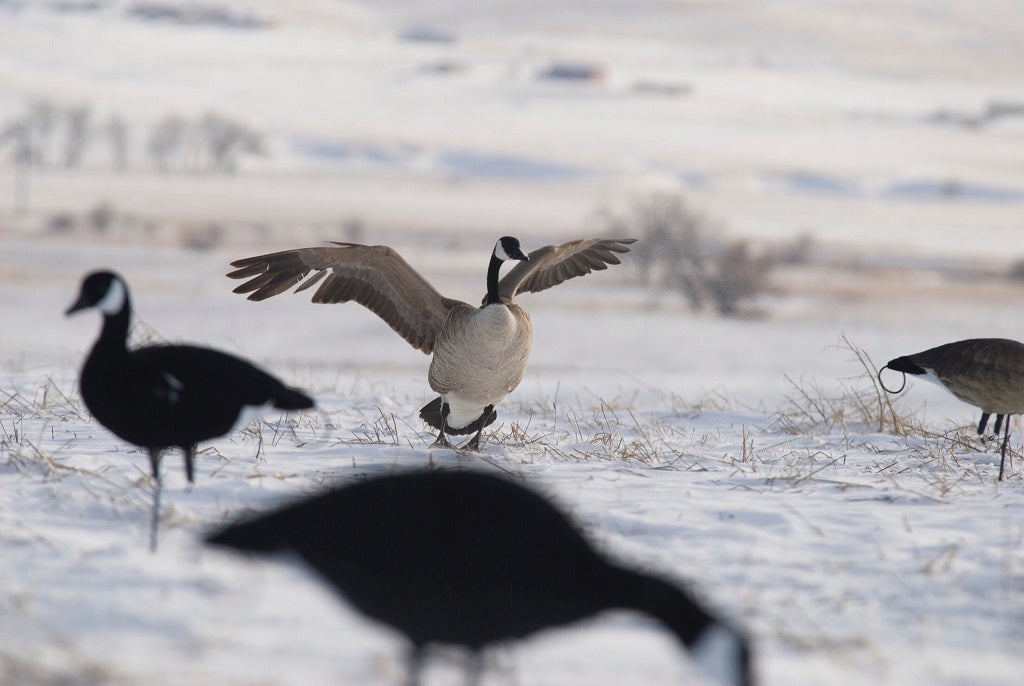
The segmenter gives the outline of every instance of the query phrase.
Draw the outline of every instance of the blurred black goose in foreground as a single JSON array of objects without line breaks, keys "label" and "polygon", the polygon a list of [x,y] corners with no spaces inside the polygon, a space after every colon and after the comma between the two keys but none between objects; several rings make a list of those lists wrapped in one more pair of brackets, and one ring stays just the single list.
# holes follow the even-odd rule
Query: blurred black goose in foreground
[{"label": "blurred black goose in foreground", "polygon": [[158,463],[165,448],[177,447],[183,450],[186,476],[190,484],[194,479],[193,461],[197,442],[225,435],[236,425],[246,409],[276,408],[284,411],[311,408],[314,400],[301,392],[283,385],[280,381],[246,361],[216,350],[184,345],[157,345],[128,350],[127,339],[131,314],[131,304],[127,285],[121,277],[109,271],[95,271],[84,278],[78,298],[66,311],[67,315],[89,308],[98,308],[104,317],[101,333],[85,361],[80,374],[80,391],[86,406],[98,422],[125,441],[148,450],[152,475],[155,481],[151,527],[151,549],[156,548],[161,482]]},{"label": "blurred black goose in foreground", "polygon": [[[433,355],[428,374],[429,385],[440,396],[422,408],[419,416],[439,433],[434,446],[450,447],[446,434],[476,434],[462,447],[477,450],[483,428],[497,419],[494,407],[521,382],[534,338],[528,313],[513,301],[516,293],[541,291],[568,280],[620,262],[616,254],[626,253],[635,239],[586,239],[542,247],[525,256],[517,239],[507,236],[497,240],[488,264],[486,293],[480,308],[443,296],[392,248],[348,243],[283,251],[234,261],[230,278],[249,280],[234,289],[234,293],[248,293],[248,300],[261,301],[298,285],[297,293],[322,281],[312,297],[313,303],[341,303],[353,300],[373,311],[415,348]],[[498,281],[501,263],[512,260],[521,262]]]},{"label": "blurred black goose in foreground", "polygon": [[409,684],[418,684],[425,646],[448,643],[468,648],[473,654],[470,682],[480,678],[480,651],[490,645],[579,620],[610,608],[636,610],[656,618],[677,637],[704,669],[731,686],[750,686],[753,682],[748,644],[743,635],[699,605],[686,591],[660,578],[626,568],[601,556],[558,509],[533,491],[501,478],[472,471],[423,471],[380,477],[337,489],[227,527],[208,536],[207,543],[251,553],[294,552],[358,610],[397,629],[411,641]]},{"label": "blurred black goose in foreground", "polygon": [[1005,428],[1001,448],[1001,457],[998,480],[1003,479],[1010,425],[1009,416],[1024,413],[1024,344],[1014,340],[997,338],[978,338],[953,342],[910,355],[902,356],[889,361],[883,368],[923,377],[938,384],[959,399],[981,409],[982,413],[977,430],[979,435],[983,434],[991,414],[996,414],[994,430],[997,437],[1005,419]]}]

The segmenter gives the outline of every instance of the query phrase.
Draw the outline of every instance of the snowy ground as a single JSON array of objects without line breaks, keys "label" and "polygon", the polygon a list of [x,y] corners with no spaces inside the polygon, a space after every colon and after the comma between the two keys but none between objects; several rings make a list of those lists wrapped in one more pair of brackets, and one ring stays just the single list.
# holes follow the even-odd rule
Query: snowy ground
[{"label": "snowy ground", "polygon": [[[50,267],[27,282],[4,283],[6,355],[3,364],[0,536],[4,543],[1,635],[5,683],[54,683],[71,673],[82,683],[204,684],[401,683],[400,639],[324,598],[326,592],[289,565],[254,565],[199,546],[197,537],[228,517],[337,482],[414,466],[493,469],[528,480],[558,499],[610,553],[692,582],[709,601],[750,628],[757,643],[757,672],[765,684],[1011,684],[1022,666],[1016,650],[1024,628],[1024,527],[1019,454],[1006,482],[996,483],[997,455],[991,447],[958,445],[950,436],[901,437],[857,416],[843,389],[870,389],[870,381],[840,339],[843,334],[880,360],[956,335],[955,331],[920,333],[918,326],[851,322],[844,332],[825,318],[729,322],[644,307],[641,293],[593,314],[571,307],[619,284],[612,271],[522,299],[532,310],[538,337],[527,378],[500,409],[500,421],[479,458],[433,450],[414,412],[430,396],[424,381],[427,360],[359,307],[317,308],[298,296],[253,305],[232,294],[222,273],[230,255],[30,242],[15,244],[4,260],[30,266],[45,254]],[[148,484],[144,457],[90,420],[75,394],[76,367],[99,327],[93,315],[64,320],[59,314],[75,294],[80,271],[101,263],[117,267],[135,284],[135,302],[145,324],[171,340],[195,340],[249,355],[317,396],[318,411],[250,426],[208,446],[200,458],[197,485],[187,489],[176,454],[167,459],[163,539],[157,555],[147,553]],[[497,683],[691,683],[690,668],[670,640],[649,624],[624,614],[544,635],[496,656]],[[940,434],[975,421],[975,413],[924,384],[912,383],[903,406]],[[429,683],[460,683],[456,660],[431,669]],[[447,292],[469,299],[479,291],[439,278]],[[814,418],[815,402],[846,417]]]},{"label": "snowy ground", "polygon": [[[97,156],[81,171],[34,170],[26,186],[0,147],[0,684],[401,684],[400,638],[350,612],[295,566],[251,563],[198,545],[202,532],[236,515],[336,483],[406,467],[483,468],[528,480],[560,502],[609,553],[682,579],[752,632],[762,684],[1015,685],[1024,666],[1024,497],[1019,424],[1014,423],[1014,467],[997,483],[998,454],[970,434],[978,413],[932,386],[912,381],[896,407],[914,425],[906,436],[857,412],[858,397],[876,407],[871,381],[847,343],[881,363],[897,355],[968,336],[1020,336],[1017,284],[989,276],[1016,260],[1024,195],[1024,118],[988,115],[994,105],[1020,103],[1024,86],[1024,12],[1017,2],[870,2],[600,3],[554,2],[524,13],[519,3],[375,3],[253,1],[221,4],[260,28],[177,24],[133,18],[130,2],[0,2],[0,95],[0,116],[15,116],[30,96],[91,103],[99,117],[117,111],[134,127],[138,155],[127,173],[115,173]],[[781,293],[763,301],[764,319],[728,320],[692,314],[670,297],[658,303],[626,282],[625,266],[522,298],[536,327],[528,376],[503,405],[481,457],[432,450],[415,412],[428,398],[426,359],[359,306],[316,307],[299,295],[254,304],[230,293],[228,261],[270,249],[344,238],[356,219],[368,241],[393,243],[448,295],[476,302],[486,256],[497,234],[515,231],[527,247],[597,233],[593,212],[652,189],[680,191],[739,236],[771,241],[809,232],[823,253],[892,269],[836,269],[837,261],[780,270]],[[62,318],[85,270],[118,268],[132,285],[142,334],[203,343],[250,357],[316,396],[318,411],[251,425],[203,448],[194,488],[186,487],[178,456],[168,456],[161,548],[147,552],[149,489],[144,456],[92,421],[76,396],[76,372],[100,325],[93,314]],[[655,625],[623,613],[543,635],[494,654],[487,683],[602,684],[701,683],[684,656]],[[271,154],[230,177],[156,174],[144,165],[143,127],[171,112],[194,117],[210,109],[239,118],[267,134]],[[83,214],[105,201],[143,228],[133,231],[52,230],[54,213]],[[535,76],[557,61],[597,63],[607,74],[597,83],[554,83]],[[459,656],[431,663],[428,684],[461,683]],[[932,269],[936,264],[973,269],[971,280]],[[211,234],[213,248],[187,249]],[[412,29],[435,40],[402,40]]]}]

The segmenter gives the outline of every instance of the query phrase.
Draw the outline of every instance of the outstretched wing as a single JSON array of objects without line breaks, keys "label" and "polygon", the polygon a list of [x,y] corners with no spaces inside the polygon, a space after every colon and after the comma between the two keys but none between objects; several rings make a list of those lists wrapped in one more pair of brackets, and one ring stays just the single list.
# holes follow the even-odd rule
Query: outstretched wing
[{"label": "outstretched wing", "polygon": [[637,239],[580,239],[554,246],[546,246],[528,253],[529,261],[520,262],[499,281],[500,296],[504,299],[511,299],[519,292],[538,292],[559,284],[569,279],[587,274],[595,270],[604,270],[611,264],[620,264],[617,254],[629,252],[629,246]]},{"label": "outstretched wing", "polygon": [[339,303],[355,301],[374,312],[415,348],[429,354],[449,310],[457,301],[444,297],[394,250],[386,246],[369,246],[350,243],[336,243],[330,247],[314,247],[289,250],[236,260],[231,265],[237,268],[226,275],[233,279],[249,279],[234,289],[235,293],[248,294],[248,300],[260,301],[284,292],[296,285],[295,293],[319,284],[312,297],[313,303]]}]

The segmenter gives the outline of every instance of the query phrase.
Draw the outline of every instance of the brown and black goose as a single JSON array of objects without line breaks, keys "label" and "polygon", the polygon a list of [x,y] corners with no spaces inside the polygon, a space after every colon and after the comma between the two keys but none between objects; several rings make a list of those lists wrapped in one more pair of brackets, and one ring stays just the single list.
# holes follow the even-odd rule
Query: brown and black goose
[{"label": "brown and black goose", "polygon": [[[434,445],[450,447],[446,434],[475,434],[463,448],[478,449],[482,428],[496,419],[495,406],[521,382],[532,344],[532,328],[528,313],[513,301],[517,293],[542,291],[570,279],[620,263],[617,254],[626,253],[635,239],[584,239],[542,247],[525,256],[517,239],[506,235],[495,243],[487,273],[487,291],[480,308],[442,295],[391,247],[345,243],[288,250],[234,261],[228,277],[248,280],[233,290],[258,302],[293,288],[298,292],[319,284],[311,299],[315,303],[358,302],[378,315],[412,346],[432,356],[428,377],[430,387],[440,395],[421,409],[420,417],[439,432]],[[500,267],[505,260],[520,262],[499,280]]]},{"label": "brown and black goose", "polygon": [[961,400],[982,409],[982,414],[977,430],[979,435],[984,433],[991,415],[996,414],[994,430],[997,436],[1005,423],[998,480],[1003,478],[1007,444],[1010,428],[1009,415],[1024,413],[1024,344],[1014,340],[998,338],[977,338],[953,342],[910,355],[899,357],[889,361],[884,368],[919,376],[936,383]]}]

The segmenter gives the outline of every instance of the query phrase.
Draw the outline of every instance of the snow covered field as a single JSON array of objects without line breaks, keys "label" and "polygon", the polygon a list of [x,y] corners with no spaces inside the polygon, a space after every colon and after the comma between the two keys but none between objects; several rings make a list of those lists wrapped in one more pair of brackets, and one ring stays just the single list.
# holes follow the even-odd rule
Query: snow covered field
[{"label": "snow covered field", "polygon": [[[730,322],[621,305],[583,313],[572,304],[612,289],[610,271],[521,299],[531,309],[538,335],[526,380],[500,409],[500,421],[479,458],[433,450],[414,413],[430,396],[424,380],[427,360],[359,307],[318,308],[298,296],[253,305],[232,294],[222,273],[230,255],[28,242],[4,254],[5,268],[48,260],[31,281],[5,282],[1,479],[4,683],[113,683],[181,684],[400,683],[399,639],[344,610],[293,567],[248,563],[198,545],[200,534],[226,518],[335,483],[407,467],[492,468],[538,485],[564,505],[602,546],[616,555],[693,582],[712,603],[741,621],[756,636],[758,673],[766,684],[878,683],[1009,684],[1017,679],[1024,568],[1020,450],[1007,481],[995,483],[999,455],[960,432],[974,447],[954,446],[949,436],[899,438],[856,416],[842,389],[871,387],[829,320]],[[99,327],[96,316],[61,317],[83,269],[96,264],[115,264],[135,286],[135,302],[143,323],[172,340],[195,340],[249,355],[317,396],[319,411],[250,426],[207,447],[200,456],[197,485],[187,489],[177,455],[166,458],[165,523],[159,553],[147,553],[148,484],[145,455],[118,441],[86,416],[74,389],[77,366]],[[648,624],[626,615],[544,635],[495,658],[504,679],[530,683],[691,683],[695,677],[670,640]],[[925,384],[913,383],[903,403],[939,433],[974,422],[977,414]],[[864,323],[849,325],[844,334],[881,358],[920,347],[918,326]],[[430,683],[460,683],[456,661],[430,671]],[[813,419],[814,401],[847,413],[846,418]],[[942,341],[958,334],[952,329],[929,334]]]},{"label": "snow covered field", "polygon": [[[18,115],[29,97],[92,105],[96,122],[118,112],[134,132],[130,169],[118,173],[96,154],[79,170],[35,169],[26,181],[0,146],[0,684],[399,684],[403,678],[400,637],[354,614],[296,566],[248,561],[198,545],[202,533],[226,520],[337,483],[411,467],[495,469],[549,492],[608,553],[681,579],[752,633],[761,684],[1011,685],[1024,669],[1024,502],[1020,426],[1013,424],[1013,467],[999,484],[997,451],[971,434],[978,413],[928,384],[911,381],[895,408],[914,425],[905,436],[856,410],[860,398],[877,408],[870,380],[849,343],[880,364],[893,357],[972,335],[1021,338],[1017,283],[993,276],[1018,259],[1024,191],[1024,121],[1011,107],[1024,101],[1024,10],[1015,2],[551,2],[524,12],[521,3],[375,2],[249,0],[218,4],[249,28],[140,19],[132,2],[0,2],[0,120]],[[359,306],[314,307],[303,294],[255,304],[231,294],[230,259],[347,236],[355,220],[367,241],[393,244],[446,294],[475,303],[494,237],[514,231],[528,248],[601,232],[593,212],[654,189],[678,191],[737,235],[761,242],[812,234],[820,255],[845,255],[894,269],[837,270],[834,262],[780,270],[781,293],[762,298],[763,318],[729,320],[691,313],[670,297],[655,306],[620,267],[523,298],[537,334],[526,379],[502,406],[480,457],[433,450],[415,412],[428,399],[427,360]],[[317,397],[317,411],[256,423],[202,447],[195,486],[187,488],[177,454],[167,456],[161,549],[147,552],[149,489],[145,456],[92,421],[76,396],[77,369],[100,327],[93,313],[63,318],[83,273],[102,266],[118,269],[133,288],[140,335],[202,343],[248,356]],[[485,683],[560,684],[704,683],[666,634],[635,615],[613,614],[494,652]],[[144,130],[165,115],[198,116],[212,109],[263,131],[270,155],[245,160],[236,176],[158,174],[146,163]],[[82,216],[104,202],[146,230],[54,230],[54,215]],[[584,84],[536,77],[555,63],[599,65],[604,77]],[[429,663],[427,684],[462,683],[457,655]],[[971,279],[931,268],[935,264],[973,269]],[[189,249],[216,224],[212,245]]]}]

